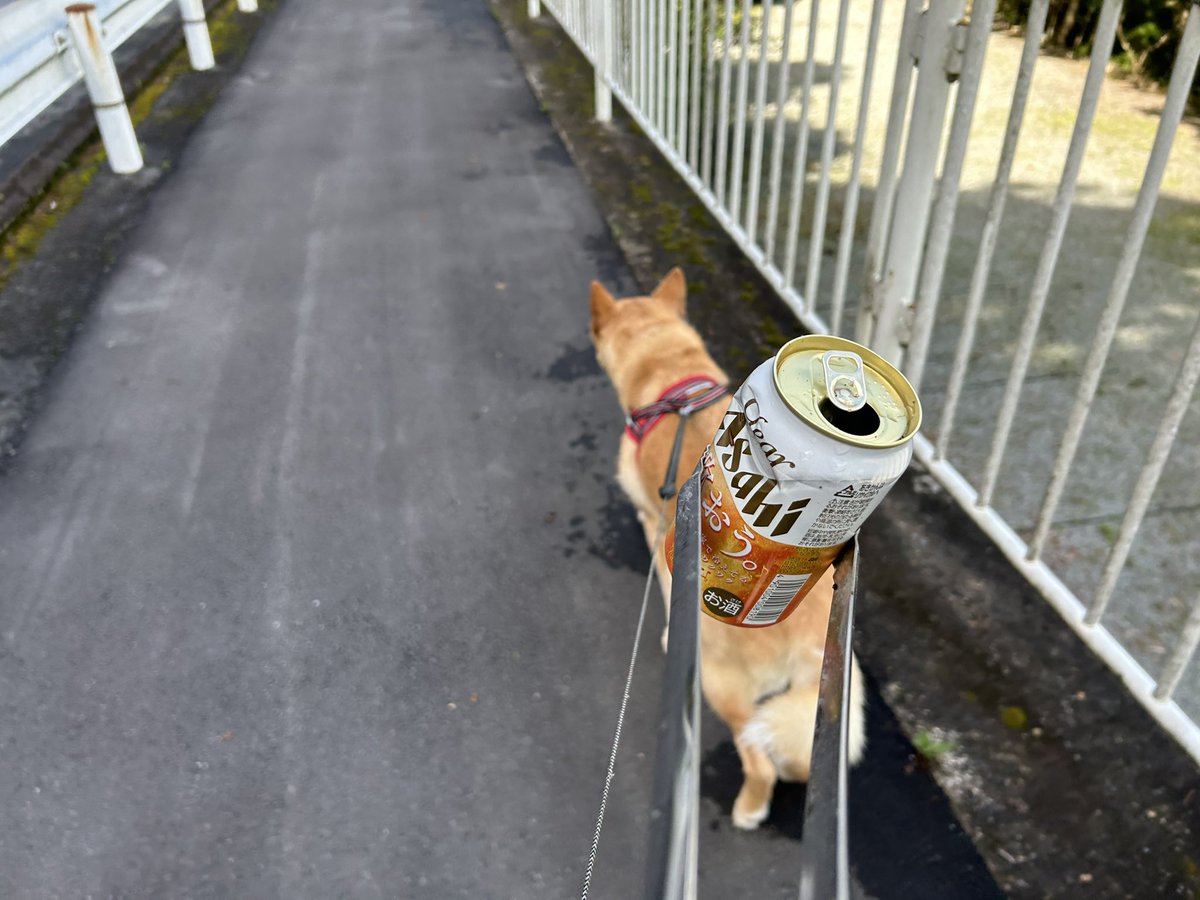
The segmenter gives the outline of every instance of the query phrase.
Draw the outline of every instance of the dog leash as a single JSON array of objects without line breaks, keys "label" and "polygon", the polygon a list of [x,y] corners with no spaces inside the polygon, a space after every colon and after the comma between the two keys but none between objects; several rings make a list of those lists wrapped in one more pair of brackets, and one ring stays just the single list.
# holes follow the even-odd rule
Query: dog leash
[{"label": "dog leash", "polygon": [[662,501],[659,512],[659,523],[651,551],[651,558],[634,637],[632,650],[607,768],[596,824],[580,896],[580,900],[588,900],[611,784],[615,775],[615,764],[631,689],[633,675],[640,644],[648,601],[656,573],[655,558],[659,544],[664,539],[667,528],[666,511],[670,501],[677,492],[676,483],[678,466],[687,422],[691,414],[716,402],[729,392],[727,386],[717,395],[706,394],[696,402],[677,410],[680,417],[666,471],[659,493]]}]

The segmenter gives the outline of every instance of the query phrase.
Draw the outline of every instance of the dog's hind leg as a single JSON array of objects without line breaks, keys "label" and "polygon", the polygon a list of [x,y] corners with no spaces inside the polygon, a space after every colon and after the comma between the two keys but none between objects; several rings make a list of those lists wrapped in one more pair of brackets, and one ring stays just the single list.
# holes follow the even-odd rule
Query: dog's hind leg
[{"label": "dog's hind leg", "polygon": [[733,806],[732,813],[733,824],[740,829],[754,830],[768,816],[777,776],[776,768],[767,754],[760,748],[736,739],[735,743],[742,765],[744,780]]},{"label": "dog's hind leg", "polygon": [[778,775],[775,765],[765,750],[753,742],[743,739],[744,730],[753,717],[754,707],[741,702],[737,691],[725,689],[728,683],[719,672],[705,672],[704,676],[705,696],[713,710],[728,724],[734,736],[736,748],[741,762],[744,780],[733,806],[732,821],[736,827],[749,830],[757,828],[767,816]]}]

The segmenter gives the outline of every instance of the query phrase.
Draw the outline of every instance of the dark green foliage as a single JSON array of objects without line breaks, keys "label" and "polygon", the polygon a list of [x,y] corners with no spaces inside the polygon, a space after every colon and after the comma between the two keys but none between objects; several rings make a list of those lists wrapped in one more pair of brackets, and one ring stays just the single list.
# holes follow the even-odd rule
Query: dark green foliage
[{"label": "dark green foliage", "polygon": [[[1123,9],[1116,39],[1111,50],[1113,61],[1120,69],[1136,79],[1164,84],[1168,81],[1187,17],[1190,0],[1127,0]],[[1051,0],[1043,45],[1047,49],[1083,56],[1091,52],[1102,0]],[[1028,16],[1030,0],[999,0],[997,17],[1013,26],[1024,26]],[[1200,82],[1193,85],[1192,98],[1193,106],[1200,105]]]}]

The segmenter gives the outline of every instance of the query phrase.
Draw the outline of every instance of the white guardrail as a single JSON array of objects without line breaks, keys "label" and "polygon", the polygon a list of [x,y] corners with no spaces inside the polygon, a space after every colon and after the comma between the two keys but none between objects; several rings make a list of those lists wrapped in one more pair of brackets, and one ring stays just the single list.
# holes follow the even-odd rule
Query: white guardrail
[{"label": "white guardrail", "polygon": [[[201,70],[213,67],[214,61],[206,22],[203,0],[99,0],[95,3],[66,4],[60,0],[15,0],[0,8],[0,146],[11,139],[79,81],[85,79],[113,170],[127,174],[141,168],[141,158],[111,54],[165,8],[176,4],[193,68]],[[258,0],[237,0],[242,12],[255,12]]]},{"label": "white guardrail", "polygon": [[[1045,179],[1035,214],[1001,225],[1050,0],[1032,0],[1024,40],[992,34],[996,0],[954,0],[759,0],[527,0],[530,16],[550,11],[596,69],[596,119],[608,120],[614,95],[808,329],[854,336],[898,364],[925,395],[929,428],[916,440],[916,456],[1168,732],[1200,762],[1200,679],[1193,661],[1200,638],[1200,588],[1193,565],[1198,546],[1192,511],[1170,551],[1135,572],[1128,567],[1138,535],[1200,379],[1200,332],[1194,258],[1176,265],[1182,275],[1166,299],[1143,289],[1141,317],[1123,337],[1147,391],[1092,417],[1096,434],[1086,465],[1077,464],[1120,323],[1200,57],[1200,6],[1190,4],[1165,98],[1146,91],[1134,106],[1161,105],[1150,126],[1122,137],[1121,153],[1146,152],[1129,177],[1132,204],[1096,214],[1096,195],[1112,196],[1108,158],[1077,203],[1077,186],[1121,12],[1121,0],[1103,0],[1082,86],[1051,85],[1050,93],[1080,91],[1077,110],[1041,106],[1032,139],[1065,117],[1070,135],[1058,180]],[[954,224],[984,63],[1002,41],[1009,80],[990,82],[988,97],[1004,100],[983,141],[991,152],[981,191],[977,164],[970,227]],[[1063,242],[1069,217],[1090,202],[1092,221],[1116,222],[1115,238],[1102,250]],[[1028,295],[1025,303],[996,288],[995,251],[1000,242],[1023,243],[1012,289]],[[878,58],[895,59],[886,117],[869,115]],[[954,314],[945,312],[951,242],[968,244],[967,261],[955,257]],[[862,187],[873,192],[869,234],[860,242],[857,221]],[[1180,566],[1152,595],[1143,581],[1165,559]],[[1164,487],[1163,515],[1188,515],[1189,505]],[[1074,253],[1067,286],[1051,279],[1068,248]],[[1068,513],[1062,500],[1069,483],[1090,482],[1091,493],[1075,490]],[[1174,182],[1188,204],[1196,180],[1185,173]],[[862,284],[856,316],[847,311],[850,283]],[[1117,367],[1114,393],[1138,386]],[[1173,485],[1193,486],[1196,472],[1176,471]],[[1037,394],[1034,374],[1064,387]],[[845,94],[858,102],[855,113],[839,117]],[[821,5],[836,7],[836,25],[821,19]],[[1124,456],[1100,469],[1116,447]],[[1069,359],[1054,372],[1045,360]],[[972,418],[973,434],[955,422]],[[1151,330],[1161,345],[1144,346]],[[1162,307],[1154,329],[1144,324]],[[1200,158],[1190,147],[1178,159]],[[1088,567],[1074,561],[1089,551]]]}]

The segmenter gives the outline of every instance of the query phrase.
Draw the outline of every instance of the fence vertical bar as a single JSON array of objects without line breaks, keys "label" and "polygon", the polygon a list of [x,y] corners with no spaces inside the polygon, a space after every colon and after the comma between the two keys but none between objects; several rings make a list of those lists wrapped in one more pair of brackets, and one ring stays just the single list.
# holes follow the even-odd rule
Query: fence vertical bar
[{"label": "fence vertical bar", "polygon": [[1160,701],[1169,700],[1193,657],[1200,642],[1200,597],[1195,603],[1183,628],[1178,642],[1171,654],[1155,687],[1154,698]]},{"label": "fence vertical bar", "polygon": [[1004,211],[1011,171],[1020,134],[1035,65],[1039,52],[1050,0],[1034,0],[1029,11],[1023,48],[995,181],[992,188],[964,313],[961,332],[950,374],[936,446],[937,459],[944,459],[953,428],[970,354],[974,346],[976,330]]},{"label": "fence vertical bar", "polygon": [[764,259],[769,264],[773,264],[775,240],[778,222],[778,213],[781,190],[783,157],[786,122],[784,111],[789,89],[791,33],[793,26],[794,0],[786,0],[783,30],[782,54],[777,84],[775,119],[768,179],[769,191],[763,247]]},{"label": "fence vertical bar", "polygon": [[715,184],[714,193],[722,207],[726,202],[727,169],[728,153],[729,105],[731,86],[731,45],[733,30],[733,16],[734,0],[725,0],[725,11],[722,47],[722,57],[718,103],[718,112]]},{"label": "fence vertical bar", "polygon": [[101,24],[92,3],[79,3],[66,7],[68,29],[83,73],[84,79],[93,107],[102,141],[112,170],[118,174],[129,174],[139,171],[143,166],[143,159],[111,54],[103,42]]},{"label": "fence vertical bar", "polygon": [[665,136],[665,62],[666,56],[664,39],[666,7],[664,0],[657,0],[654,12],[654,34],[652,47],[655,54],[654,69],[655,90],[654,95],[653,118],[655,126],[659,133]]},{"label": "fence vertical bar", "polygon": [[677,122],[679,116],[677,105],[679,82],[679,43],[678,39],[679,19],[679,11],[676,5],[676,0],[668,0],[669,15],[667,37],[667,49],[666,112],[665,123],[667,143],[673,144],[677,152],[682,156],[683,150],[682,142],[678,139]]},{"label": "fence vertical bar", "polygon": [[745,121],[748,98],[749,58],[749,43],[751,24],[751,0],[742,0],[742,15],[734,121],[732,170],[730,176],[728,198],[725,202],[733,222],[737,223],[739,219],[743,187],[742,181],[744,161],[746,130]]},{"label": "fence vertical bar", "polygon": [[849,16],[849,0],[841,0],[836,30],[834,58],[832,66],[829,100],[825,131],[822,137],[820,172],[814,210],[814,217],[810,237],[804,296],[811,309],[816,302],[823,249],[831,176],[831,169],[837,131],[836,123],[846,30]]},{"label": "fence vertical bar", "polygon": [[[245,13],[252,13],[258,11],[258,5],[257,0],[237,0],[237,5],[240,12]],[[537,0],[530,0],[531,3]]]},{"label": "fence vertical bar", "polygon": [[691,73],[691,19],[690,15],[692,0],[683,0],[679,5],[678,57],[676,70],[678,83],[676,102],[677,109],[676,120],[676,147],[681,160],[688,160],[690,152],[689,137],[689,96]]},{"label": "fence vertical bar", "polygon": [[716,27],[718,12],[717,0],[710,0],[707,5],[708,15],[708,36],[705,42],[706,51],[705,68],[704,110],[702,158],[702,181],[711,191],[713,187],[714,149],[714,132],[716,69],[715,57],[716,53]]},{"label": "fence vertical bar", "polygon": [[1147,461],[1138,479],[1116,540],[1107,558],[1098,590],[1085,618],[1088,625],[1094,624],[1100,620],[1112,595],[1152,496],[1170,453],[1200,377],[1200,321],[1198,321],[1156,435],[1147,454]]},{"label": "fence vertical bar", "polygon": [[527,14],[529,18],[538,18],[541,14],[541,7],[540,0],[528,0],[527,7]]},{"label": "fence vertical bar", "polygon": [[762,4],[762,28],[759,46],[760,50],[755,82],[754,119],[750,156],[750,171],[747,192],[747,209],[744,227],[750,244],[754,244],[757,224],[764,138],[764,125],[770,39],[771,35],[770,24],[774,0],[765,0]]},{"label": "fence vertical bar", "polygon": [[611,121],[612,115],[612,93],[608,83],[613,68],[612,63],[613,57],[611,36],[614,30],[612,19],[615,0],[593,0],[594,13],[592,38],[594,64],[594,95],[595,121],[603,123]]},{"label": "fence vertical bar", "polygon": [[[803,81],[800,117],[798,122],[796,146],[794,150],[792,180],[787,229],[785,241],[785,264],[783,270],[785,287],[792,287],[798,247],[803,192],[807,170],[807,155],[809,135],[809,107],[814,75],[815,51],[819,14],[819,0],[812,0]],[[810,311],[812,307],[807,297],[800,299]]]},{"label": "fence vertical bar", "polygon": [[919,31],[922,0],[906,0],[888,116],[885,143],[880,166],[868,237],[866,274],[863,292],[860,297],[856,327],[856,339],[863,344],[871,344],[877,293],[880,289],[896,191],[899,158],[905,134],[906,116],[913,77],[915,46]]},{"label": "fence vertical bar", "polygon": [[992,497],[1034,345],[1070,212],[1078,176],[1096,108],[1119,18],[1121,0],[1104,0],[1080,105],[1060,183],[1054,202],[1051,225],[1035,273],[1031,293],[997,421],[997,425],[977,502],[981,506],[990,506]]},{"label": "fence vertical bar", "polygon": [[906,375],[915,389],[920,389],[928,348],[941,295],[946,260],[953,231],[961,176],[989,37],[993,27],[996,0],[974,0],[962,68],[959,78],[948,144],[933,208],[915,305],[915,323],[911,342],[906,353]]},{"label": "fence vertical bar", "polygon": [[831,333],[840,333],[858,208],[863,150],[866,134],[871,90],[884,0],[874,0],[868,34],[868,41],[863,66],[863,80],[855,129],[855,140],[850,174],[845,197],[833,287],[830,320]]},{"label": "fence vertical bar", "polygon": [[[688,121],[687,158],[690,169],[698,175],[700,170],[700,154],[699,141],[700,127],[701,77],[704,54],[702,49],[704,37],[704,0],[696,0],[692,7],[694,14],[692,25],[693,31],[693,38],[691,42],[691,84],[689,90],[689,98],[691,105]],[[691,0],[684,0],[686,5]]]},{"label": "fence vertical bar", "polygon": [[1082,434],[1139,260],[1175,135],[1183,113],[1200,58],[1200,12],[1193,6],[1178,49],[1160,121],[1116,271],[1094,341],[1083,369],[1081,381],[1030,546],[1030,558],[1037,558],[1043,546],[1081,438]]}]

